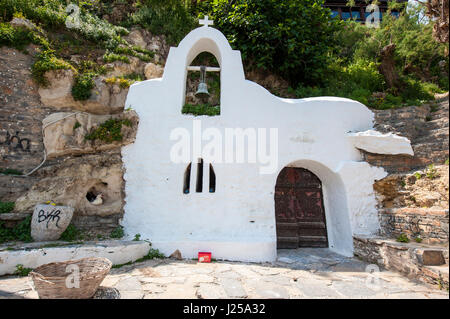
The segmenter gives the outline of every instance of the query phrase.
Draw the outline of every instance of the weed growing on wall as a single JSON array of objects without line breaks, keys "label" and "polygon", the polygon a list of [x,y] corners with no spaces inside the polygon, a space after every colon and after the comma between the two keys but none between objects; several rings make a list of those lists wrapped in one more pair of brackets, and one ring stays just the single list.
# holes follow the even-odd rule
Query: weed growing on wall
[{"label": "weed growing on wall", "polygon": [[410,241],[406,234],[403,234],[403,233],[399,235],[396,239],[397,243],[398,242],[408,243]]},{"label": "weed growing on wall", "polygon": [[15,169],[6,168],[8,169],[1,169],[0,167],[0,174],[9,175],[23,175],[23,172]]},{"label": "weed growing on wall", "polygon": [[109,119],[103,123],[97,128],[90,133],[85,136],[85,140],[100,140],[109,143],[116,141],[121,141],[123,138],[121,131],[123,125],[131,127],[132,123],[129,119]]},{"label": "weed growing on wall", "polygon": [[93,79],[96,74],[94,73],[86,73],[84,74],[79,74],[75,79],[74,85],[72,87],[72,95],[75,100],[88,100],[91,95],[91,91],[94,87],[95,84]]},{"label": "weed growing on wall", "polygon": [[16,269],[14,273],[14,275],[21,276],[19,277],[24,277],[28,276],[28,274],[34,269],[30,268],[27,268],[22,265],[23,264],[18,264],[17,266],[16,264]]},{"label": "weed growing on wall", "polygon": [[124,232],[123,227],[119,225],[118,227],[113,230],[110,234],[111,239],[112,238],[119,239],[123,237],[124,237]]},{"label": "weed growing on wall", "polygon": [[220,107],[218,106],[214,106],[207,104],[201,104],[197,105],[189,104],[185,104],[182,108],[182,114],[190,114],[198,116],[200,115],[215,116],[220,115]]},{"label": "weed growing on wall", "polygon": [[14,228],[6,228],[3,222],[0,222],[0,243],[11,241],[16,241],[29,242],[33,241],[31,234],[31,221],[32,217],[31,215],[27,217]]},{"label": "weed growing on wall", "polygon": [[76,228],[73,224],[70,224],[62,234],[61,233],[60,240],[67,241],[73,241],[82,239],[82,232]]},{"label": "weed growing on wall", "polygon": [[37,59],[32,66],[32,76],[35,81],[42,86],[48,86],[49,82],[45,76],[45,72],[52,70],[67,69],[72,69],[75,73],[76,71],[72,65],[65,61],[56,57],[54,53],[55,51],[51,49],[47,49],[38,54]]},{"label": "weed growing on wall", "polygon": [[4,213],[8,213],[12,211],[14,208],[15,207],[15,203],[13,202],[6,202],[0,201],[0,214]]}]

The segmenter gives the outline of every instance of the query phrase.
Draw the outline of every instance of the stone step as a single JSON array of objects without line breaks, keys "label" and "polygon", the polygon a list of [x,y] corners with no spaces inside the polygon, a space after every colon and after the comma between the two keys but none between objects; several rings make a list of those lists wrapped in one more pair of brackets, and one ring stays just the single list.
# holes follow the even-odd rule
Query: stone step
[{"label": "stone step", "polygon": [[421,281],[433,285],[437,288],[448,287],[448,240],[446,245],[427,245],[419,243],[402,243],[390,238],[363,236],[354,236],[354,255],[366,261],[375,263],[385,268],[397,271],[405,275],[409,278]]},{"label": "stone step", "polygon": [[136,261],[138,259],[143,257],[148,254],[150,247],[150,243],[143,241],[106,240],[108,241],[85,242],[76,244],[68,242],[57,241],[10,245],[0,245],[0,276],[8,274],[13,274],[16,270],[16,265],[20,264],[24,267],[33,269],[44,264],[71,260],[75,260],[87,257],[104,257],[109,259],[114,265],[123,264]]}]

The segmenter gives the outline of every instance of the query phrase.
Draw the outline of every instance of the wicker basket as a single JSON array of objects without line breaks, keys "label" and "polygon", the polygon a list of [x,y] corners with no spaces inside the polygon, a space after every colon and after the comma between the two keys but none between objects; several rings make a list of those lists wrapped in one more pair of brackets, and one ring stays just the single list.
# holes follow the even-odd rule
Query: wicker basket
[{"label": "wicker basket", "polygon": [[[36,290],[40,299],[87,299],[93,296],[101,283],[111,269],[112,265],[111,261],[106,258],[94,258],[85,258],[77,260],[72,260],[64,262],[58,262],[46,264],[38,267],[30,273]],[[79,268],[79,288],[67,288],[66,283],[67,276],[74,274],[67,267],[70,265],[77,265]]]}]

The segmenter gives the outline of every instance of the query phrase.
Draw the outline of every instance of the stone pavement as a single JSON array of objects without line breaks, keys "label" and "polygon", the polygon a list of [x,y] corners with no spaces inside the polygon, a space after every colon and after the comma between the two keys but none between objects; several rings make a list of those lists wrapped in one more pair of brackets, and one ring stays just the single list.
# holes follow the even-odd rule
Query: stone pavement
[{"label": "stone pavement", "polygon": [[[442,298],[449,298],[448,292],[411,281],[397,273],[384,270],[370,274],[367,269],[368,264],[354,258],[349,258],[334,254],[327,249],[279,250],[278,261],[274,263],[250,263],[219,261],[207,264],[189,260],[156,259],[112,269],[94,298],[104,299],[113,298],[141,298],[145,299],[178,298],[186,299],[193,298],[350,298],[423,298],[427,299]],[[0,298],[37,298],[37,294],[32,288],[30,278],[7,276],[0,278]],[[369,265],[369,270],[375,267]]]}]

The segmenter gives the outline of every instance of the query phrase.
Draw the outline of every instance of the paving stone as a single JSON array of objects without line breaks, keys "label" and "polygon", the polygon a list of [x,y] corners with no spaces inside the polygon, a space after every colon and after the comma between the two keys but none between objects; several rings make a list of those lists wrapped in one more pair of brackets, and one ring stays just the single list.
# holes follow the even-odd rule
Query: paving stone
[{"label": "paving stone", "polygon": [[248,280],[244,282],[247,287],[251,288],[256,295],[260,298],[271,299],[289,299],[289,294],[287,290],[283,287],[272,283],[264,282],[257,280]]},{"label": "paving stone", "polygon": [[142,299],[144,295],[144,292],[142,291],[120,291],[120,298],[123,299]]},{"label": "paving stone", "polygon": [[369,287],[375,287],[375,289],[370,289],[372,288],[367,287],[365,282],[347,281],[339,281],[337,282],[333,282],[332,287],[340,293],[345,296],[351,298],[361,298],[376,295],[377,291],[383,290],[381,285],[377,287],[373,285]]},{"label": "paving stone", "polygon": [[284,276],[282,275],[273,275],[269,276],[265,276],[261,277],[261,281],[266,282],[270,282],[279,285],[287,285],[287,286],[291,285],[292,281],[292,279]]},{"label": "paving stone", "polygon": [[259,274],[264,275],[274,275],[286,272],[290,271],[288,270],[290,269],[282,268],[256,266],[251,266],[250,269]]},{"label": "paving stone", "polygon": [[133,277],[129,277],[129,278],[122,279],[113,287],[119,290],[122,294],[122,291],[140,291],[142,290],[142,286],[140,282],[137,278]]},{"label": "paving stone", "polygon": [[196,299],[196,290],[192,285],[178,284],[170,284],[163,293],[158,294],[158,298],[165,299]]},{"label": "paving stone", "polygon": [[161,293],[165,291],[166,289],[166,287],[159,284],[149,283],[142,285],[143,290],[148,293],[153,293],[153,294],[157,293]]},{"label": "paving stone", "polygon": [[[354,259],[340,256],[335,257],[324,249],[312,256],[306,256],[310,250],[293,250],[301,252],[297,257],[291,252],[288,258],[321,264],[326,270],[304,270],[294,269],[299,265],[298,261],[281,268],[275,264],[254,264],[234,262],[222,262],[203,264],[188,260],[174,261],[161,260],[156,264],[139,263],[120,268],[118,272],[111,271],[101,285],[106,289],[111,289],[111,294],[104,292],[95,297],[101,299],[112,299],[119,297],[112,292],[117,291],[123,299],[147,299],[178,298],[182,299],[199,298],[211,299],[222,298],[387,298],[391,299],[406,298],[436,299],[449,297],[448,291],[441,291],[423,284],[414,282],[396,272],[384,270],[378,272],[380,289],[366,284],[367,274],[364,263]],[[38,299],[37,293],[32,289],[30,278],[9,276],[0,278],[0,299]],[[338,264],[334,265],[333,259]]]},{"label": "paving stone", "polygon": [[190,276],[187,278],[187,282],[192,283],[213,283],[215,280],[215,278],[209,275],[201,274],[198,274]]},{"label": "paving stone", "polygon": [[203,299],[223,299],[227,298],[227,296],[225,290],[221,286],[217,284],[201,283],[198,288],[196,294],[198,298]]},{"label": "paving stone", "polygon": [[156,278],[150,277],[141,277],[138,279],[142,282],[148,283],[165,284],[171,284],[173,283],[182,284],[186,281],[186,277],[154,277]]},{"label": "paving stone", "polygon": [[336,290],[331,287],[331,284],[328,283],[329,281],[311,279],[307,280],[301,279],[303,280],[298,280],[295,284],[302,294],[308,297],[315,298],[340,298],[342,297]]},{"label": "paving stone", "polygon": [[288,257],[281,257],[276,260],[282,263],[285,263],[290,264],[295,262],[296,261]]},{"label": "paving stone", "polygon": [[117,276],[108,276],[102,281],[102,285],[107,287],[111,287],[117,284],[121,277]]},{"label": "paving stone", "polygon": [[241,275],[235,271],[229,270],[231,271],[228,271],[222,272],[216,275],[218,278],[222,278],[237,279],[241,278]]},{"label": "paving stone", "polygon": [[221,285],[225,291],[229,298],[244,298],[248,295],[242,286],[242,284],[238,280],[230,278],[220,278],[219,281]]}]

